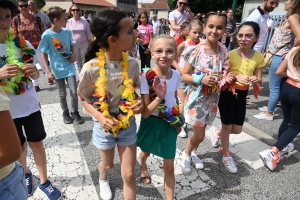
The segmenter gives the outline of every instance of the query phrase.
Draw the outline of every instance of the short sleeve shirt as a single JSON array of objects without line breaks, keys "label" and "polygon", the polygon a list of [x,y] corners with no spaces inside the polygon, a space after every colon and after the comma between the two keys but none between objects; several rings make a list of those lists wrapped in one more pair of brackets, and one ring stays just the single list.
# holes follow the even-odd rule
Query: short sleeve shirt
[{"label": "short sleeve shirt", "polygon": [[[171,78],[166,80],[166,85],[167,89],[166,94],[164,99],[165,99],[167,106],[168,107],[172,107],[176,104],[176,100],[175,93],[178,88],[179,90],[180,84],[180,74],[178,71],[174,70],[172,70],[172,76]],[[149,94],[149,87],[147,79],[145,74],[143,74],[141,78],[141,94]],[[158,116],[158,112],[156,110],[152,115]]]},{"label": "short sleeve shirt", "polygon": [[143,44],[149,44],[150,42],[150,33],[153,33],[153,27],[149,24],[145,25],[147,26],[139,25],[137,29],[138,29],[138,36],[143,42]]},{"label": "short sleeve shirt", "polygon": [[50,23],[51,23],[49,17],[44,13],[40,11],[37,11],[39,12],[35,15],[41,18],[41,20],[43,23],[45,30],[47,30],[48,29],[47,24]]},{"label": "short sleeve shirt", "polygon": [[[180,12],[177,10],[175,10],[169,13],[169,21],[172,22],[170,21],[175,21],[175,25],[179,26],[181,24],[186,21],[189,21],[190,15],[187,11]],[[170,36],[172,36],[172,37],[176,34],[180,32],[181,31],[176,31],[171,28],[170,32]]]},{"label": "short sleeve shirt", "polygon": [[49,29],[44,32],[42,36],[42,39],[39,45],[38,50],[49,55],[50,63],[51,70],[57,80],[58,79],[69,77],[75,75],[75,68],[74,63],[72,63],[65,58],[63,56],[55,47],[53,43],[53,39],[58,38],[68,54],[69,53],[71,52],[71,46],[73,46],[72,37],[71,31],[65,28],[61,28],[63,29],[59,32],[55,32]]},{"label": "short sleeve shirt", "polygon": [[287,76],[295,81],[300,82],[300,70],[295,67],[293,63],[294,55],[299,47],[293,47],[290,52],[286,55],[285,59],[288,60]]},{"label": "short sleeve shirt", "polygon": [[[106,90],[108,93],[108,98],[107,102],[109,105],[109,113],[118,113],[118,107],[121,96],[122,91],[124,88],[123,83],[122,70],[122,66],[120,65],[120,61],[112,61],[106,60],[105,68],[107,81],[106,84]],[[86,102],[92,103],[92,97],[95,92],[95,82],[100,78],[99,71],[99,67],[94,64],[97,59],[92,59],[92,60],[84,64],[80,74],[80,82],[78,88],[79,94],[83,97]],[[139,67],[138,63],[134,58],[128,57],[129,68],[128,69],[128,77],[133,80],[133,86],[136,87],[139,83]]]}]

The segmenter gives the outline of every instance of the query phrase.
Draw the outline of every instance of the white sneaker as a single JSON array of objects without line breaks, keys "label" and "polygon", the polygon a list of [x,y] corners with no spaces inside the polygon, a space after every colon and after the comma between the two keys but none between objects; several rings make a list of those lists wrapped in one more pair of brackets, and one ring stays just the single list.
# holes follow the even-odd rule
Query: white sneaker
[{"label": "white sneaker", "polygon": [[294,149],[294,144],[292,143],[290,143],[279,152],[280,156],[283,156],[289,153],[290,151],[291,153]]},{"label": "white sneaker", "polygon": [[268,150],[265,150],[261,152],[259,152],[259,155],[261,159],[264,163],[264,165],[271,171],[275,171],[273,170],[277,167],[277,163],[278,163],[280,159],[280,155],[279,154],[275,155],[275,153],[270,149],[266,149]]},{"label": "white sneaker", "polygon": [[188,137],[187,136],[187,135],[184,128],[182,126],[181,132],[177,135],[182,138]]},{"label": "white sneaker", "polygon": [[237,173],[237,168],[235,163],[232,157],[231,156],[227,157],[228,156],[223,156],[222,161],[226,169],[231,173]]},{"label": "white sneaker", "polygon": [[272,121],[273,120],[273,116],[266,116],[264,112],[260,113],[258,115],[254,115],[255,118],[259,119]]},{"label": "white sneaker", "polygon": [[211,143],[214,148],[216,148],[220,146],[220,137],[217,133],[217,131],[220,131],[218,128],[214,127],[213,126],[212,131]]},{"label": "white sneaker", "polygon": [[200,158],[199,158],[195,152],[192,152],[191,155],[192,163],[195,167],[197,169],[204,169],[205,166],[204,165]]},{"label": "white sneaker", "polygon": [[262,106],[264,107],[259,107],[258,110],[263,112],[267,112],[268,111],[268,107],[266,106]]},{"label": "white sneaker", "polygon": [[191,166],[191,156],[185,153],[185,152],[186,151],[182,152],[182,160],[181,165],[182,173],[188,175],[189,173],[190,175],[192,171]]},{"label": "white sneaker", "polygon": [[103,200],[111,200],[112,198],[112,193],[109,185],[109,181],[107,180],[99,180],[100,190],[100,196],[102,199]]}]

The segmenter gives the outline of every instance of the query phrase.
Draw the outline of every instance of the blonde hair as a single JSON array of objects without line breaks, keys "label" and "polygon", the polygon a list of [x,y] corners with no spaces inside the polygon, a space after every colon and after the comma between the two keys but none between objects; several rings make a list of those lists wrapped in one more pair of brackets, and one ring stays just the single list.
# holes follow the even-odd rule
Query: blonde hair
[{"label": "blonde hair", "polygon": [[158,35],[154,38],[152,39],[151,44],[151,51],[153,51],[153,47],[157,40],[160,39],[167,39],[172,40],[172,41],[174,44],[174,49],[176,53],[177,49],[177,45],[175,39],[169,35],[165,34],[161,34],[159,35]]},{"label": "blonde hair", "polygon": [[197,20],[192,20],[189,24],[189,28],[191,31],[192,27],[198,27],[196,26],[203,27],[203,23],[199,20],[195,19]]}]

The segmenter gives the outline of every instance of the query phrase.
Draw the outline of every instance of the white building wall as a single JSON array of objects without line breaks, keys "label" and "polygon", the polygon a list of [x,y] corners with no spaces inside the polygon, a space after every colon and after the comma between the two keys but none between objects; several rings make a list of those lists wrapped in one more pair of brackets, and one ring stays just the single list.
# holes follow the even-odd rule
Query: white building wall
[{"label": "white building wall", "polygon": [[[243,10],[242,19],[248,16],[248,11],[253,8],[255,7],[256,8],[261,5],[262,5],[263,0],[245,0],[245,2]],[[283,0],[280,0],[279,6],[277,8],[276,7],[274,11],[270,13],[271,15],[273,14],[277,15],[275,14],[284,14],[287,12],[285,11],[284,10],[284,5]]]},{"label": "white building wall", "polygon": [[[157,15],[158,19],[159,19],[163,18],[168,19],[168,14],[169,14],[168,10],[157,10]],[[150,16],[152,17],[155,13],[155,8],[153,11],[151,8]]]}]

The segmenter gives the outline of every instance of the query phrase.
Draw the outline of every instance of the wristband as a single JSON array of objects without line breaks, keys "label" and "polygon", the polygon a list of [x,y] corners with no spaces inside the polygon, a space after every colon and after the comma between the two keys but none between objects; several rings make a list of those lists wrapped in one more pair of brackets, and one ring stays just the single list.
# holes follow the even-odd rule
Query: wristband
[{"label": "wristband", "polygon": [[194,83],[199,85],[202,84],[201,82],[203,78],[206,74],[204,73],[200,73],[202,74],[192,74],[193,78],[193,81]]}]

